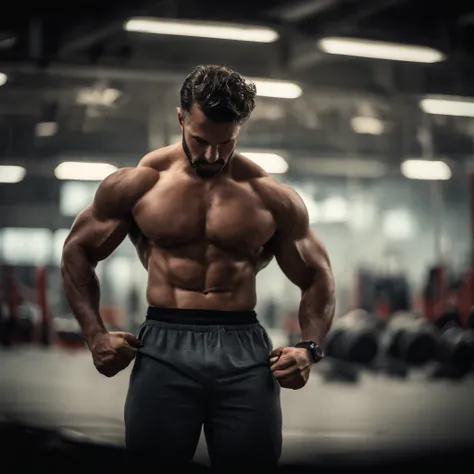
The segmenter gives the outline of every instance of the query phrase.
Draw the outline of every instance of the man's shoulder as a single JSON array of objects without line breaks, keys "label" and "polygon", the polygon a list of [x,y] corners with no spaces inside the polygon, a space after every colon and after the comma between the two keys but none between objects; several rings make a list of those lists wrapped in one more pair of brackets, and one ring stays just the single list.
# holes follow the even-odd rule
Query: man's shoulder
[{"label": "man's shoulder", "polygon": [[110,175],[102,181],[99,187],[99,191],[116,194],[123,194],[127,195],[139,193],[143,190],[146,190],[153,186],[159,179],[159,173],[154,169],[150,167],[140,167],[125,167],[118,170]]},{"label": "man's shoulder", "polygon": [[301,199],[298,193],[289,185],[278,180],[272,176],[267,174],[262,176],[257,176],[249,180],[250,183],[263,200],[276,210],[287,207],[293,207],[300,204]]},{"label": "man's shoulder", "polygon": [[237,177],[248,182],[256,187],[260,191],[266,194],[268,193],[277,198],[292,197],[296,192],[290,186],[283,183],[267,172],[262,166],[248,158],[243,154],[238,153],[236,156]]},{"label": "man's shoulder", "polygon": [[116,212],[129,211],[141,197],[147,193],[159,181],[159,174],[155,169],[148,167],[126,167],[118,170],[110,175],[101,182],[96,192],[94,200],[95,206],[98,211],[102,210],[105,216]]},{"label": "man's shoulder", "polygon": [[176,144],[166,147],[151,151],[144,156],[135,167],[125,167],[118,170],[110,175],[102,182],[100,187],[102,191],[111,192],[115,194],[135,195],[149,190],[159,179],[160,173],[168,169],[171,165],[176,154]]},{"label": "man's shoulder", "polygon": [[252,184],[264,204],[273,215],[279,228],[295,225],[305,224],[308,218],[307,208],[302,198],[293,187],[287,184],[279,181],[271,176],[266,176],[253,180]]},{"label": "man's shoulder", "polygon": [[158,172],[167,170],[172,164],[175,160],[178,152],[178,148],[177,144],[173,144],[159,149],[154,150],[146,154],[140,161],[137,166],[137,168],[151,168]]}]

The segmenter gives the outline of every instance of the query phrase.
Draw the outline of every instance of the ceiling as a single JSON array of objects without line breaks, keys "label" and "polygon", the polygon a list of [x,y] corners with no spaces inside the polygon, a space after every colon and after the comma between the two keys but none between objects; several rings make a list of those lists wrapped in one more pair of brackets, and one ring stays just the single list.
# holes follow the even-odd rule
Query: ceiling
[{"label": "ceiling", "polygon": [[[243,130],[241,144],[245,147],[283,149],[302,157],[354,155],[396,161],[407,155],[419,155],[424,152],[450,156],[454,160],[472,156],[474,126],[471,119],[423,115],[418,105],[419,97],[426,94],[474,95],[474,7],[456,0],[448,2],[385,0],[269,0],[230,2],[212,0],[136,1],[120,3],[102,0],[58,4],[45,0],[34,8],[20,0],[0,16],[0,71],[8,74],[8,81],[0,90],[0,161],[38,161],[60,156],[114,156],[117,161],[135,159],[151,148],[168,143],[178,132],[175,116],[179,87],[186,74],[199,63],[227,64],[249,77],[271,78],[294,81],[301,85],[304,95],[293,100],[261,98],[250,124]],[[130,33],[124,30],[123,23],[132,16],[196,19],[249,23],[270,26],[279,32],[280,38],[276,43],[264,44]],[[316,46],[317,39],[326,36],[347,36],[429,46],[441,50],[448,58],[434,65],[357,58],[324,54]],[[374,117],[385,125],[383,134],[355,133],[351,120],[357,116]],[[59,124],[54,134],[38,132],[38,123],[53,122]],[[428,146],[422,131],[433,130],[433,147]]]}]

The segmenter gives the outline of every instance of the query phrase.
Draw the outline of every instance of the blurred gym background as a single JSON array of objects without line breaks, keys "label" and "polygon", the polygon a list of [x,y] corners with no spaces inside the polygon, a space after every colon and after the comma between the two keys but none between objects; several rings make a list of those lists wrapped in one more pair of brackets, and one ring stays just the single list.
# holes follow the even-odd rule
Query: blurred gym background
[{"label": "blurred gym background", "polygon": [[[26,455],[15,458],[17,467],[44,466],[64,472],[83,465],[85,449],[110,463],[123,446],[122,414],[129,369],[109,380],[96,373],[63,293],[59,268],[63,241],[76,214],[90,203],[100,180],[118,168],[135,165],[146,152],[181,139],[176,115],[179,88],[186,75],[198,64],[220,64],[232,67],[257,83],[257,108],[241,132],[239,148],[279,180],[295,187],[307,204],[312,225],[329,250],[337,285],[337,314],[326,344],[327,358],[314,368],[308,387],[298,392],[282,391],[284,418],[284,463],[371,468],[403,460],[403,471],[416,465],[453,466],[469,453],[474,425],[474,286],[473,263],[474,186],[474,6],[459,1],[441,2],[390,0],[271,0],[228,2],[183,0],[116,2],[106,0],[62,5],[46,1],[35,7],[16,1],[0,17],[0,450],[4,460],[19,445]],[[97,268],[102,291],[102,315],[109,329],[133,331],[144,320],[146,275],[129,240]],[[273,263],[258,276],[258,314],[276,346],[297,341],[299,292]],[[201,444],[195,458],[206,465],[205,448]]]}]

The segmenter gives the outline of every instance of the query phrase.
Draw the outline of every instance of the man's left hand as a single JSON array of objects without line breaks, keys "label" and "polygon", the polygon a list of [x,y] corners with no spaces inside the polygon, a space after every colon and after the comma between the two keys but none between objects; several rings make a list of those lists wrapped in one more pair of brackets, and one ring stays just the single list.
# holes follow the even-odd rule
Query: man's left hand
[{"label": "man's left hand", "polygon": [[313,361],[309,352],[306,348],[285,347],[281,347],[274,350],[270,353],[271,370],[281,387],[296,390],[305,386],[308,380],[310,373],[310,369]]}]

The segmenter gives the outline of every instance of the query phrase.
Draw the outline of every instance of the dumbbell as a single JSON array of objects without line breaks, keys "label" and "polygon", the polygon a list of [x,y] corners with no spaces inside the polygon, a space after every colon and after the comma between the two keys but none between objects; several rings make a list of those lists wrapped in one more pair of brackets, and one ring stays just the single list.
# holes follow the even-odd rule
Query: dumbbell
[{"label": "dumbbell", "polygon": [[56,337],[57,342],[65,346],[71,347],[82,346],[84,345],[84,338],[81,331],[80,327],[76,319],[69,314],[62,316],[57,316],[53,318],[52,323],[54,333]]},{"label": "dumbbell", "polygon": [[472,330],[466,330],[461,326],[460,317],[456,309],[452,308],[445,311],[435,323],[439,331],[439,337],[437,347],[436,359],[440,362],[444,364],[450,365],[465,371],[468,371],[474,361],[474,339]]},{"label": "dumbbell", "polygon": [[0,300],[0,344],[7,346],[11,346],[13,342],[13,338],[14,326],[15,320],[9,315],[8,308],[6,304]]},{"label": "dumbbell", "polygon": [[468,316],[466,323],[466,327],[474,330],[474,307],[472,307]]},{"label": "dumbbell", "polygon": [[39,309],[37,305],[24,300],[19,306],[16,324],[16,337],[18,342],[23,343],[30,343],[34,342],[35,329],[39,321]]},{"label": "dumbbell", "polygon": [[474,365],[474,330],[470,329],[466,329],[468,330],[465,330],[464,339],[469,348],[469,357],[471,361],[471,368],[473,363]]},{"label": "dumbbell", "polygon": [[371,363],[376,356],[378,351],[378,341],[379,325],[384,324],[362,309],[356,309],[342,316],[335,321],[326,339],[326,352],[327,356],[340,360],[366,365]]},{"label": "dumbbell", "polygon": [[384,333],[382,346],[386,355],[412,366],[417,366],[422,365],[434,358],[436,350],[436,332],[429,322],[416,313],[410,312],[397,312],[392,315],[389,321],[386,332]]}]

